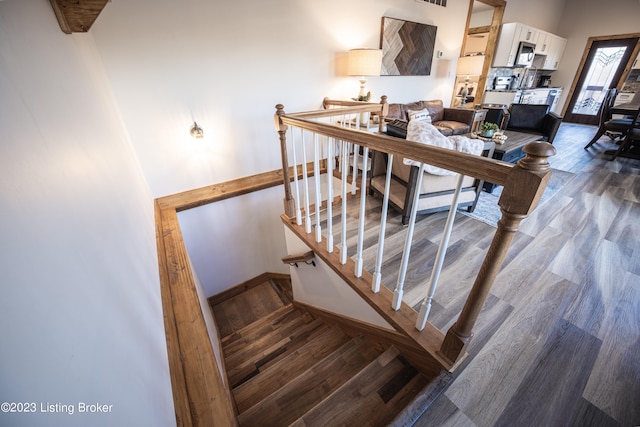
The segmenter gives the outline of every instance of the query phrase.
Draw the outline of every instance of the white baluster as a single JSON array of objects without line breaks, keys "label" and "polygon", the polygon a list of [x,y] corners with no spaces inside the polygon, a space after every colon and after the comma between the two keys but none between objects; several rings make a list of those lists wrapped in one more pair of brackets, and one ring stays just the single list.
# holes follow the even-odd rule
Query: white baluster
[{"label": "white baluster", "polygon": [[327,181],[328,185],[327,194],[327,250],[329,253],[333,252],[334,241],[333,238],[332,215],[333,187],[333,175],[335,155],[334,146],[334,140],[330,137],[327,142]]},{"label": "white baluster", "polygon": [[307,164],[306,147],[304,135],[304,130],[301,129],[302,154],[303,156],[303,179],[305,202],[305,230],[307,234],[311,234],[310,204],[309,206],[309,189]]},{"label": "white baluster", "polygon": [[[358,278],[362,276],[363,268],[363,256],[362,258],[363,248],[364,231],[365,221],[366,195],[366,183],[367,171],[366,167],[363,167],[361,183],[360,200],[360,210],[359,219],[358,236],[357,253],[355,275]],[[363,159],[368,159],[369,148],[365,146],[363,153]]]},{"label": "white baluster", "polygon": [[385,180],[385,187],[383,199],[381,220],[378,244],[378,248],[375,272],[373,276],[372,291],[377,294],[380,291],[382,263],[383,259],[384,244],[386,228],[388,204],[392,171],[393,154],[388,154],[386,179]]},{"label": "white baluster", "polygon": [[297,169],[297,164],[295,142],[295,128],[291,126],[291,136],[292,146],[293,168],[294,184],[295,192],[294,201],[295,205],[296,217],[296,221],[297,225],[301,225],[302,223],[300,203],[300,198],[299,183]]},{"label": "white baluster", "polygon": [[414,194],[412,207],[410,217],[409,226],[404,248],[399,275],[395,291],[393,296],[392,307],[396,311],[400,309],[402,301],[404,283],[409,259],[416,217],[419,198],[424,171],[424,163],[421,163],[419,169],[417,183]]},{"label": "white baluster", "polygon": [[348,157],[349,155],[347,142],[342,140],[342,155],[341,159],[342,169],[341,182],[342,186],[341,197],[341,236],[340,259],[342,265],[346,264],[347,260],[347,228],[346,224],[347,218],[347,189],[348,167]]},{"label": "white baluster", "polygon": [[360,146],[356,144],[353,144],[353,152],[352,175],[352,186],[351,193],[352,195],[356,195],[357,183],[357,172],[358,174],[357,164],[359,153],[359,148]]},{"label": "white baluster", "polygon": [[427,295],[421,304],[420,311],[416,323],[416,328],[421,331],[425,328],[432,304],[433,296],[435,293],[446,253],[450,237],[454,223],[463,181],[465,176],[459,173],[456,188],[452,200],[452,205],[450,209],[436,257],[430,280],[430,286]]},{"label": "white baluster", "polygon": [[321,182],[320,167],[319,156],[320,158],[319,149],[318,134],[314,132],[314,178],[316,194],[315,208],[316,224],[316,242],[320,243],[322,238],[321,233],[321,224],[320,211],[322,202],[321,191]]}]

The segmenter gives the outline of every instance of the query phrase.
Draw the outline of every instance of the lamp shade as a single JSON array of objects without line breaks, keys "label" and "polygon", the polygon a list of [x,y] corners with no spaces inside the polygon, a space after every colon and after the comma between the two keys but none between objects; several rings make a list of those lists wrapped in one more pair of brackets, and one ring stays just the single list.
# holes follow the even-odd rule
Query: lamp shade
[{"label": "lamp shade", "polygon": [[382,51],[379,49],[353,49],[348,52],[348,74],[354,76],[379,76],[381,71],[382,55]]},{"label": "lamp shade", "polygon": [[457,75],[477,76],[482,74],[484,61],[484,56],[480,55],[475,56],[468,56],[460,57],[458,61],[456,72]]}]

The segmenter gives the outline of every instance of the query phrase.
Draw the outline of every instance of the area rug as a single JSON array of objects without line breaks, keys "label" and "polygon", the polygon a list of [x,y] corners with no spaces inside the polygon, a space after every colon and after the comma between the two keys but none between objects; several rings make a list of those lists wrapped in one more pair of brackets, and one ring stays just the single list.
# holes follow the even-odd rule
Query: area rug
[{"label": "area rug", "polygon": [[[490,225],[496,227],[501,215],[500,209],[497,203],[503,189],[503,186],[498,186],[490,193],[482,191],[474,211],[470,213],[465,211],[459,211],[465,215]],[[565,185],[574,177],[573,173],[555,169],[552,169],[552,175],[541,199],[539,206],[541,206],[549,200]]]}]

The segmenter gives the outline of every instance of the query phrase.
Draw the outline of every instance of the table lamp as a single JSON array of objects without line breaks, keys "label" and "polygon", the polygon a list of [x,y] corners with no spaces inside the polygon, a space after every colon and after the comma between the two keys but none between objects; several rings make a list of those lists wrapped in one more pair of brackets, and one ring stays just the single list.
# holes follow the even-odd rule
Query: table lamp
[{"label": "table lamp", "polygon": [[382,60],[382,51],[379,49],[353,49],[348,52],[348,76],[360,76],[360,91],[358,97],[353,99],[359,101],[368,101],[370,97],[365,90],[366,80],[366,76],[380,76]]},{"label": "table lamp", "polygon": [[480,55],[475,56],[468,56],[460,57],[457,64],[456,75],[465,75],[465,83],[463,91],[461,95],[461,108],[466,108],[466,99],[468,95],[468,86],[471,76],[478,76],[482,74],[484,61],[484,56]]}]

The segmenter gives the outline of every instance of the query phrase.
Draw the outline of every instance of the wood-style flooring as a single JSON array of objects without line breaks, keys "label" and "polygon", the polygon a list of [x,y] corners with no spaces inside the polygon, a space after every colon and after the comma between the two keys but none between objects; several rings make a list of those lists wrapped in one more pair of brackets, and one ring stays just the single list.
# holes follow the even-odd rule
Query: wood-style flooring
[{"label": "wood-style flooring", "polygon": [[[550,159],[552,168],[573,173],[573,177],[549,200],[524,221],[476,325],[468,357],[457,371],[445,392],[416,424],[423,426],[640,426],[640,175],[640,160],[619,158],[610,162],[604,151],[617,147],[605,136],[588,151],[583,149],[596,130],[591,126],[562,124],[554,143],[558,155]],[[495,230],[491,226],[458,214],[430,320],[443,331],[455,321]],[[446,213],[418,217],[404,299],[417,308],[424,294]],[[385,248],[383,281],[390,289],[395,286],[406,229],[400,225],[399,217],[391,209]],[[366,269],[373,270],[378,229],[367,233]],[[369,198],[367,214],[374,221],[379,214],[379,200]],[[355,208],[349,214],[349,222],[356,222]],[[349,244],[349,252],[353,254],[355,244]]]},{"label": "wood-style flooring", "polygon": [[400,413],[427,385],[427,379],[414,368],[400,353],[396,347],[369,340],[359,334],[348,333],[336,325],[330,324],[288,301],[287,291],[268,279],[222,301],[209,300],[220,333],[226,371],[241,426],[308,426],[351,425],[384,426],[397,417],[404,417]]}]

